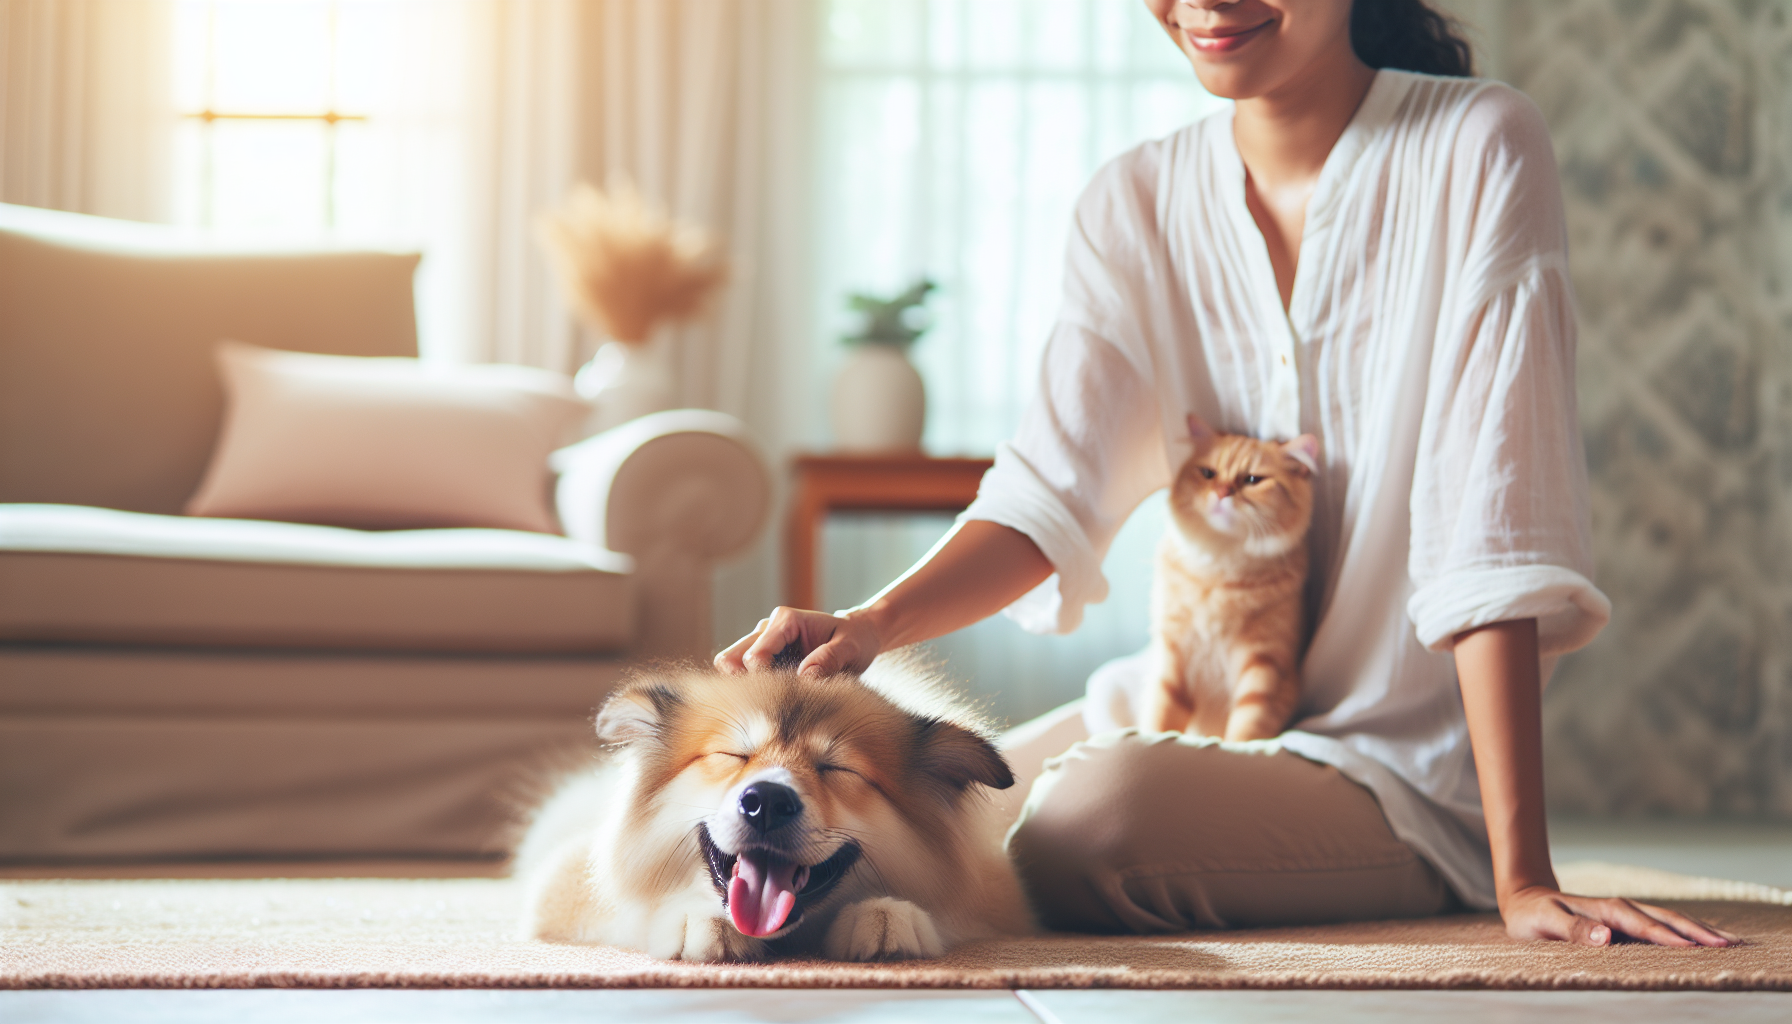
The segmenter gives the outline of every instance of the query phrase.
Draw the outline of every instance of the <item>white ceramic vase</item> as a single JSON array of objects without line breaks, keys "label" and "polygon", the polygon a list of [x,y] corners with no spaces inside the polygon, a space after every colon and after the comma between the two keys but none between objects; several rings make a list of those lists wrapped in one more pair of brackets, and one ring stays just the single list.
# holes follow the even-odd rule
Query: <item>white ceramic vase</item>
[{"label": "white ceramic vase", "polygon": [[926,402],[923,380],[900,348],[887,344],[858,343],[835,378],[830,412],[837,448],[853,452],[919,451],[925,424]]},{"label": "white ceramic vase", "polygon": [[663,346],[655,343],[632,345],[611,341],[602,346],[588,363],[575,374],[574,386],[580,396],[593,404],[593,411],[585,426],[587,436],[609,429],[629,420],[676,407],[676,391]]}]

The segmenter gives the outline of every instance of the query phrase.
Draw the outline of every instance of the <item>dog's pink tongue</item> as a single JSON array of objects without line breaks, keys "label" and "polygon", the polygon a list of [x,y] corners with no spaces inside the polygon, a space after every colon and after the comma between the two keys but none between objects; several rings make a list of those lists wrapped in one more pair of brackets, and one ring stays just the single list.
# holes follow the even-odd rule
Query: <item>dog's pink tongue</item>
[{"label": "dog's pink tongue", "polygon": [[733,923],[739,931],[748,936],[764,936],[775,932],[784,925],[795,904],[795,876],[799,865],[761,853],[741,854],[736,863],[734,876],[729,887],[728,904]]}]

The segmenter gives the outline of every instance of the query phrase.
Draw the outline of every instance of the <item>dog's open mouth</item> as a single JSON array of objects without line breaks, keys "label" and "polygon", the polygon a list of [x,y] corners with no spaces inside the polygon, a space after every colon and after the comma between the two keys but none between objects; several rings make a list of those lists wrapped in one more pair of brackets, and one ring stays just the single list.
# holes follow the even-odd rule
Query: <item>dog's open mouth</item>
[{"label": "dog's open mouth", "polygon": [[748,849],[735,856],[721,851],[712,840],[705,824],[699,826],[698,835],[714,884],[736,928],[747,936],[766,937],[795,924],[807,907],[825,898],[853,866],[861,852],[859,845],[850,841],[823,862],[806,866],[771,849]]}]

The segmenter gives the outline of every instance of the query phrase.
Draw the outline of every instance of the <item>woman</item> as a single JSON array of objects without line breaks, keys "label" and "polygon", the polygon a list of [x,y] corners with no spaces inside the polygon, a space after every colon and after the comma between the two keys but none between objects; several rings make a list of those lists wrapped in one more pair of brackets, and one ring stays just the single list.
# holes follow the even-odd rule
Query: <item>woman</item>
[{"label": "woman", "polygon": [[1732,938],[1668,909],[1561,893],[1549,862],[1542,788],[1540,693],[1557,655],[1586,644],[1607,621],[1610,605],[1592,584],[1587,493],[1573,388],[1575,334],[1559,186],[1549,139],[1535,106],[1508,87],[1469,78],[1469,49],[1419,0],[1147,0],[1210,93],[1236,100],[1234,108],[1127,154],[1101,170],[1081,200],[1071,234],[1063,311],[1044,354],[1040,393],[956,528],[925,560],[865,605],[839,616],[782,608],[716,659],[725,671],[766,665],[793,641],[806,653],[801,671],[861,670],[881,651],[939,636],[1004,609],[1031,628],[1069,630],[1105,591],[1100,555],[1138,502],[1170,481],[1190,411],[1222,429],[1273,438],[1314,432],[1323,446],[1311,540],[1310,614],[1300,719],[1276,744],[1231,745],[1100,728],[1126,724],[1144,666],[1124,658],[1097,673],[1085,715],[1096,734],[1040,767],[1040,759],[1087,735],[1072,708],[1016,731],[1032,737],[1009,750],[1021,775],[1038,775],[1009,842],[1051,926],[1140,931],[1410,916],[1497,906],[1512,936],[1605,945],[1618,933],[1665,945],[1727,945]]}]

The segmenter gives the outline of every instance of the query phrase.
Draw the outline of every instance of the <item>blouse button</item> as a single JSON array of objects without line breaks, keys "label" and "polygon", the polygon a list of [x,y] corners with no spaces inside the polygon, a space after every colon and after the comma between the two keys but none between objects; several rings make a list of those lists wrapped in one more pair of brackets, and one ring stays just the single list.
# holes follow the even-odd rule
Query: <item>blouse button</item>
[{"label": "blouse button", "polygon": [[1280,358],[1281,363],[1285,366],[1289,363],[1286,355],[1282,355]]}]

